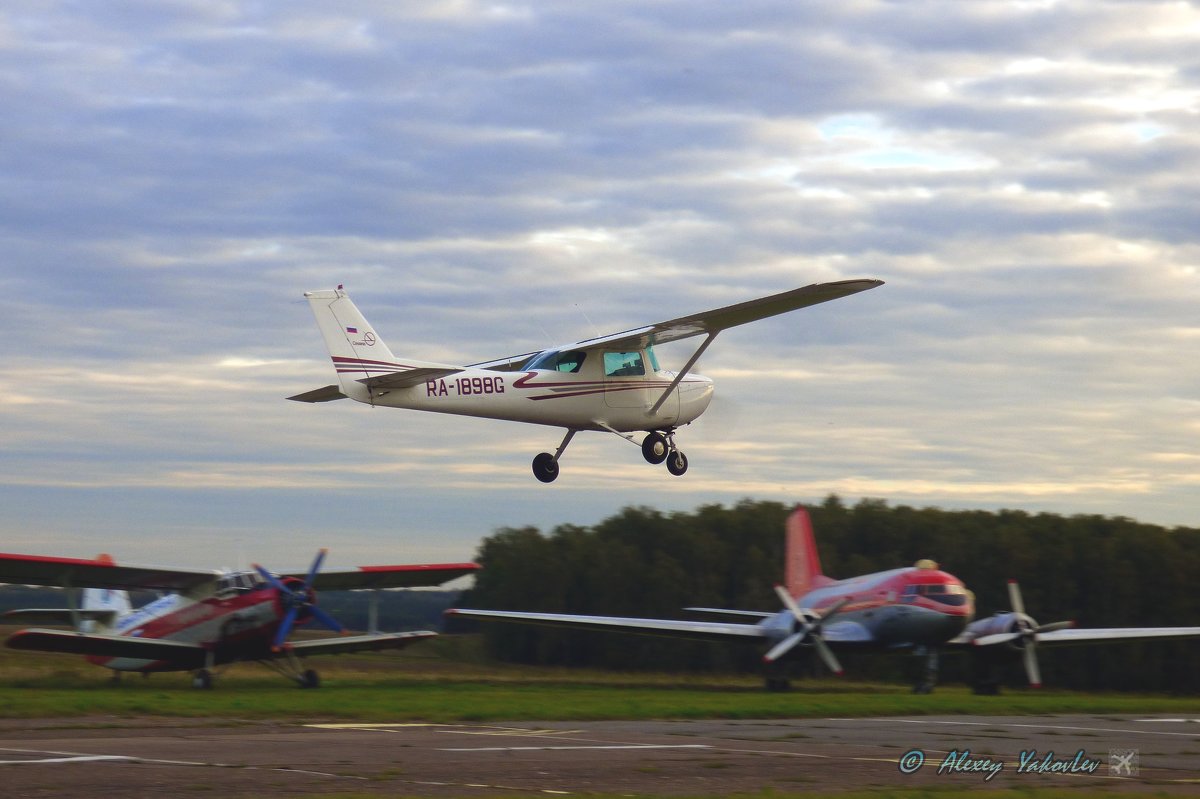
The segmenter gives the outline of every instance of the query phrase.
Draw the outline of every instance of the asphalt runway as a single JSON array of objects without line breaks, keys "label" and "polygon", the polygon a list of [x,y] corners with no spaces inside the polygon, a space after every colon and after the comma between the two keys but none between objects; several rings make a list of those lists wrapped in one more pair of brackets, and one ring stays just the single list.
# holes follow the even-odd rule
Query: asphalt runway
[{"label": "asphalt runway", "polygon": [[768,789],[796,792],[829,789],[949,786],[970,788],[1071,787],[1090,792],[1100,788],[1196,795],[1200,788],[1200,718],[1105,716],[927,717],[841,719],[435,724],[319,724],[223,720],[97,718],[0,722],[0,794],[6,797],[37,797],[288,796],[354,794],[443,796],[562,795],[585,793],[725,794]]}]

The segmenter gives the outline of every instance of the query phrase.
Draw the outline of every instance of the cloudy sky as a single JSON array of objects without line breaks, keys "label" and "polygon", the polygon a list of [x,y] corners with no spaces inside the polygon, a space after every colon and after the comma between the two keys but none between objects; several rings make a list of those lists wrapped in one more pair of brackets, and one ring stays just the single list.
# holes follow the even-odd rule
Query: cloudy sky
[{"label": "cloudy sky", "polygon": [[[200,566],[303,564],[323,544],[336,564],[470,559],[480,538],[505,525],[591,524],[630,504],[680,510],[747,497],[788,501],[874,497],[900,504],[1121,515],[1167,525],[1200,526],[1200,183],[1200,10],[1186,3],[1079,0],[764,2],[230,2],[167,0],[90,3],[12,1],[0,13],[0,549]],[[283,398],[333,381],[332,368],[302,293],[342,283],[397,354],[463,364],[611,332],[810,283],[851,277],[880,277],[883,288],[725,333],[700,364],[719,384],[713,410],[678,436],[692,470],[675,479],[615,436],[582,434],[569,449],[557,484],[535,482],[528,461],[559,441],[558,430],[337,403],[307,406]],[[678,367],[689,352],[678,344],[660,354]]]}]

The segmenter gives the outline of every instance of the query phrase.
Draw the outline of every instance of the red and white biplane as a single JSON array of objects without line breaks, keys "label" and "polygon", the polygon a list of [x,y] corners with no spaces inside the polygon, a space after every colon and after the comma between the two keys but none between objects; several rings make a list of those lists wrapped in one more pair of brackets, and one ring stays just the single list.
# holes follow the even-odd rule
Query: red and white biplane
[{"label": "red and white biplane", "polygon": [[[93,560],[0,553],[0,583],[62,587],[67,589],[69,608],[13,610],[1,617],[9,623],[72,625],[74,630],[25,628],[8,637],[6,645],[14,649],[83,654],[90,662],[120,672],[194,671],[194,687],[211,688],[214,668],[240,661],[261,662],[308,689],[320,685],[317,672],[303,665],[307,656],[402,648],[438,634],[425,630],[288,641],[294,626],[312,619],[339,633],[343,626],[316,605],[317,589],[333,591],[435,586],[478,569],[475,563],[374,566],[320,572],[326,550],[321,550],[307,572],[275,574],[255,564],[253,571],[226,572],[118,564],[107,554]],[[128,591],[160,591],[162,595],[139,608],[132,607]]]}]

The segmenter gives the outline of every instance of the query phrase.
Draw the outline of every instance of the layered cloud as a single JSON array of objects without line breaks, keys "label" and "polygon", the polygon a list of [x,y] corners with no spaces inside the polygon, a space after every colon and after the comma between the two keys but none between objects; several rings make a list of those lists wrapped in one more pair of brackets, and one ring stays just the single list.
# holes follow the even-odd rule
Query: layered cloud
[{"label": "layered cloud", "polygon": [[[0,326],[7,344],[1,372],[0,528],[13,549],[54,548],[84,555],[111,540],[158,560],[204,557],[195,539],[250,540],[286,557],[296,541],[463,556],[497,524],[591,522],[629,503],[682,508],[752,496],[800,502],[835,492],[919,504],[1117,514],[1168,524],[1197,524],[1200,382],[1190,357],[1200,340],[1197,201],[1200,12],[1183,3],[1069,2],[749,3],[338,3],[10,3],[0,15],[0,224]],[[580,437],[566,454],[559,483],[542,487],[529,475],[528,458],[557,444],[558,431],[345,406],[300,406],[282,397],[330,382],[332,373],[301,292],[344,283],[395,351],[433,360],[472,362],[609,332],[808,283],[864,275],[888,281],[879,290],[724,334],[700,366],[719,381],[719,406],[680,437],[693,469],[678,481],[645,463],[616,437]]]}]

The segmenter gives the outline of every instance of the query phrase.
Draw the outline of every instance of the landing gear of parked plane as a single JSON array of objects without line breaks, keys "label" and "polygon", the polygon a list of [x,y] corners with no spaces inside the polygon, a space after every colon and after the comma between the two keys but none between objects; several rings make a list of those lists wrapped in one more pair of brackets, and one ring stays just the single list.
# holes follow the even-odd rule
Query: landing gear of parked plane
[{"label": "landing gear of parked plane", "polygon": [[930,648],[923,651],[919,649],[914,654],[918,657],[924,656],[924,662],[921,667],[921,674],[913,688],[913,694],[931,694],[937,682],[939,671],[939,654],[937,649]]},{"label": "landing gear of parked plane", "polygon": [[210,690],[213,686],[213,679],[212,672],[206,668],[201,668],[193,673],[192,687],[201,690]]}]

